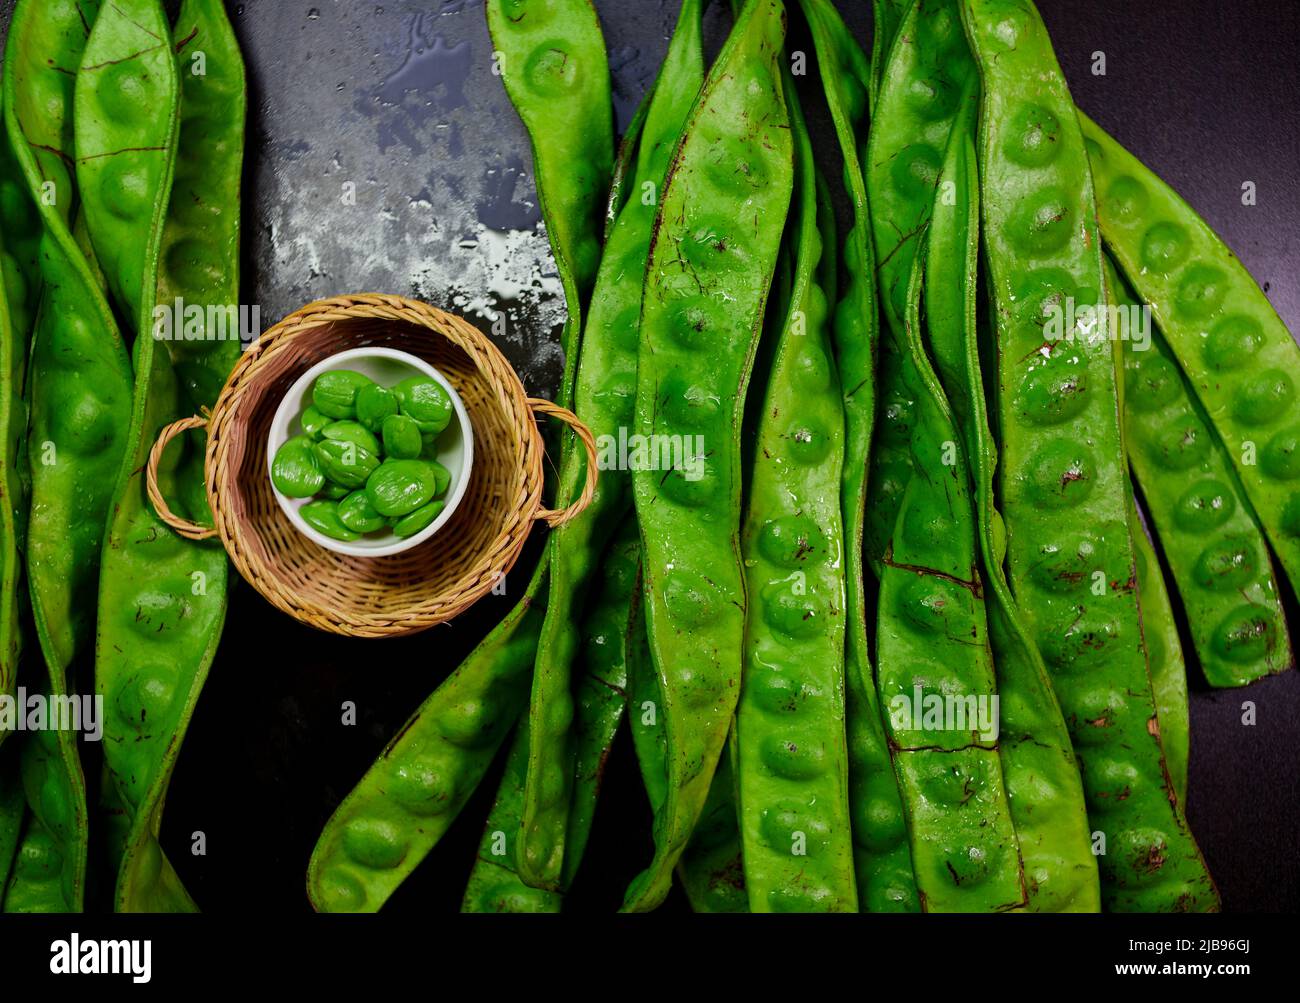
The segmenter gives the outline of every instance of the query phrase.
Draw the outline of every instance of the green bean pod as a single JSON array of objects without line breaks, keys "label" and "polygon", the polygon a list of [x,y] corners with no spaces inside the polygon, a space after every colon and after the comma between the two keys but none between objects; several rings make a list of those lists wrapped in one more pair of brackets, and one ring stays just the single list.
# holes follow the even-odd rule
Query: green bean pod
[{"label": "green bean pod", "polygon": [[[1300,377],[1300,349],[1261,289],[1221,239],[1182,198],[1081,112],[1077,113],[1098,190],[1097,209],[1103,239],[1139,298],[1148,304],[1168,346],[1186,374],[1213,429],[1219,435],[1257,517],[1293,585],[1300,587],[1300,408],[1296,382]],[[1260,656],[1278,641],[1257,620],[1245,616],[1227,631],[1219,646],[1241,661]],[[1167,444],[1162,463],[1167,469],[1199,463],[1213,448],[1209,434],[1183,440],[1189,430],[1171,425],[1164,430]]]},{"label": "green bean pod", "polygon": [[[630,474],[621,468],[617,451],[634,419],[639,320],[643,279],[656,210],[672,151],[703,78],[701,27],[702,0],[686,0],[649,104],[637,147],[636,166],[628,183],[631,194],[609,231],[583,334],[575,392],[575,410],[595,435],[603,465],[592,502],[581,516],[552,531],[548,544],[551,591],[534,671],[529,730],[530,746],[523,826],[532,834],[520,850],[536,857],[529,867],[530,877],[551,888],[556,864],[565,856],[565,833],[573,829],[570,800],[578,736],[573,733],[574,667],[579,638],[573,627],[608,538],[631,505]],[[563,460],[557,493],[561,506],[575,497],[585,476],[586,460],[582,450],[569,449]]]},{"label": "green bean pod", "polygon": [[[12,146],[14,180],[32,211],[39,240],[37,263],[42,279],[27,381],[30,419],[11,431],[26,438],[21,460],[24,479],[30,473],[31,493],[26,545],[27,577],[34,623],[48,674],[45,684],[28,684],[56,701],[68,694],[67,672],[76,655],[89,650],[96,603],[100,546],[114,479],[122,460],[130,409],[132,376],[126,352],[104,293],[70,228],[76,204],[72,125],[75,76],[99,2],[76,6],[23,0],[15,9],[7,39],[4,79],[4,146]],[[74,731],[59,729],[27,736],[22,743],[22,769],[33,819],[25,828],[13,895],[6,898],[6,908],[45,911],[79,911],[84,897],[88,826],[84,779]]]},{"label": "green bean pod", "polygon": [[[238,42],[220,0],[182,0],[174,33],[181,93],[180,124],[174,182],[161,244],[157,302],[161,308],[184,308],[184,330],[172,330],[166,345],[184,394],[194,410],[213,406],[240,354],[239,305],[241,189],[246,113],[246,86],[244,65]],[[201,468],[196,479],[203,499]]]},{"label": "green bean pod", "polygon": [[802,0],[818,59],[819,72],[841,153],[845,188],[852,203],[854,222],[843,242],[845,284],[834,313],[832,336],[844,399],[845,449],[841,494],[846,571],[845,679],[850,801],[859,905],[866,911],[917,911],[919,906],[902,804],[883,729],[869,656],[862,560],[868,465],[875,420],[875,374],[878,315],[869,198],[858,152],[857,133],[864,130],[872,72],[866,58],[829,0]]},{"label": "green bean pod", "polygon": [[698,913],[745,913],[750,911],[747,892],[732,756],[724,752],[721,757],[697,825],[677,865],[678,879],[693,910]]},{"label": "green bean pod", "polygon": [[1186,666],[1172,604],[1154,547],[1135,509],[1131,512],[1138,594],[1142,609],[1144,636],[1147,644],[1151,679],[1161,739],[1172,784],[1180,802],[1186,804],[1190,731]]},{"label": "green bean pod", "polygon": [[668,892],[673,869],[699,817],[726,738],[739,690],[745,599],[739,555],[740,493],[740,434],[744,396],[792,185],[791,139],[778,67],[785,36],[785,12],[780,0],[748,0],[708,77],[678,146],[660,204],[645,282],[637,388],[637,434],[679,452],[669,469],[636,469],[633,474],[634,498],[642,536],[650,649],[663,692],[669,754],[667,794],[655,822],[656,851],[651,864],[629,887],[624,907],[635,912],[656,907]]},{"label": "green bean pod", "polygon": [[[129,0],[102,8],[82,58],[74,99],[78,184],[84,196],[87,231],[111,292],[135,324],[135,385],[125,459],[117,478],[101,564],[95,686],[109,712],[105,721],[105,806],[115,819],[110,854],[118,870],[114,904],[119,911],[192,911],[195,907],[157,841],[166,789],[181,740],[218,637],[224,613],[225,557],[219,546],[189,543],[174,535],[154,514],[146,498],[143,470],[156,430],[183,413],[179,390],[170,362],[152,335],[161,243],[176,154],[180,91],[169,26],[157,0]],[[175,463],[160,468],[160,488],[171,497],[177,494]]]},{"label": "green bean pod", "polygon": [[[702,913],[743,913],[749,911],[745,882],[732,757],[725,751],[719,760],[700,818],[677,864],[677,877],[694,911]],[[664,704],[660,683],[654,668],[645,627],[643,602],[634,607],[630,623],[627,656],[628,690],[628,721],[641,774],[653,814],[660,815],[668,783],[667,730],[659,713]],[[727,743],[733,755],[735,743]]]},{"label": "green bean pod", "polygon": [[[487,22],[495,48],[494,67],[532,139],[539,201],[557,257],[562,282],[573,284],[583,295],[592,288],[601,256],[601,222],[610,185],[614,153],[612,110],[605,44],[595,10],[589,0],[487,0]],[[577,300],[566,291],[566,300]]]},{"label": "green bean pod", "polygon": [[[933,397],[961,431],[976,507],[976,528],[990,642],[994,658],[1001,722],[999,749],[1008,800],[1023,863],[1029,912],[1096,911],[1101,907],[1097,867],[1092,851],[1082,784],[1069,733],[1040,654],[1013,599],[1004,573],[1005,537],[993,494],[998,449],[989,427],[977,325],[979,237],[979,179],[975,145],[978,87],[970,86],[962,96],[963,106],[954,122],[935,195],[925,252],[926,345],[917,344],[917,328],[910,331],[909,345]],[[924,364],[927,346],[934,360],[934,369]]]},{"label": "green bean pod", "polygon": [[[576,875],[590,833],[606,760],[625,710],[627,687],[627,649],[632,611],[641,601],[639,585],[639,537],[634,519],[628,519],[607,549],[601,569],[600,588],[593,595],[582,626],[584,657],[579,661],[584,671],[578,685],[578,711],[575,723],[575,760],[574,799],[566,841],[563,887],[566,891]],[[488,820],[461,907],[464,912],[558,912],[562,901],[559,893],[529,887],[518,877],[512,840],[519,831],[523,808],[528,723],[525,718],[508,755],[506,769]]]},{"label": "green bean pod", "polygon": [[874,567],[879,568],[914,461],[909,447],[917,410],[916,386],[897,347],[905,343],[904,319],[911,266],[932,208],[934,187],[955,118],[962,106],[961,97],[975,76],[975,69],[962,29],[956,0],[917,0],[901,22],[882,76],[869,139],[866,174],[870,195],[881,310],[894,339],[884,338],[880,349],[878,414],[880,422],[870,460],[871,501],[865,521],[866,552]]},{"label": "green bean pod", "polygon": [[[1166,554],[1203,673],[1212,686],[1240,686],[1289,668],[1293,656],[1271,558],[1260,525],[1235,473],[1228,451],[1211,427],[1210,421],[1160,332],[1148,322],[1150,345],[1143,351],[1133,339],[1122,341],[1125,378],[1124,428],[1129,447],[1129,463]],[[1107,259],[1107,275],[1113,299],[1133,324],[1142,308]]]},{"label": "green bean pod", "polygon": [[[829,205],[820,200],[810,137],[787,76],[786,93],[795,150],[794,194],[788,231],[795,271],[788,312],[776,315],[766,390],[761,401],[740,546],[748,598],[741,691],[735,725],[739,805],[746,887],[751,912],[857,911],[847,791],[847,756],[844,733],[844,577],[839,488],[843,462],[844,408],[827,329],[835,279],[834,220]],[[816,384],[801,378],[812,369],[824,374]]]},{"label": "green bean pod", "polygon": [[414,713],[328,820],[311,855],[306,886],[312,906],[320,912],[376,912],[441,839],[482,779],[526,702],[528,676],[532,666],[545,602],[545,563],[535,569],[523,598]]},{"label": "green bean pod", "polygon": [[[963,448],[942,397],[933,395],[934,379],[923,354],[914,354],[907,344],[895,344],[902,377],[916,405],[909,448],[914,458],[912,475],[904,487],[895,529],[883,552],[878,603],[876,683],[909,823],[914,868],[922,905],[926,911],[1002,912],[1023,906],[1026,888],[998,750],[1000,716],[980,573],[975,552],[976,528]],[[924,243],[923,233],[910,280],[905,325],[917,346]]]},{"label": "green bean pod", "polygon": [[870,104],[874,109],[881,82],[881,77],[888,62],[893,43],[908,12],[913,5],[913,0],[872,0],[873,20],[870,89]]},{"label": "green bean pod", "polygon": [[1217,908],[1217,894],[1170,783],[1159,736],[1136,590],[1125,459],[1116,383],[1117,351],[1106,330],[1104,310],[1092,312],[1092,324],[1055,340],[1045,331],[1063,302],[1073,296],[1082,306],[1104,306],[1104,281],[1091,178],[1072,102],[1040,17],[1028,0],[963,0],[963,17],[983,82],[980,153],[983,229],[997,329],[995,384],[1003,449],[1000,491],[1006,526],[1010,584],[1047,664],[1080,760],[1106,907],[1113,911],[1203,910]]},{"label": "green bean pod", "polygon": [[[24,391],[30,340],[42,289],[39,249],[43,234],[41,219],[27,187],[7,129],[0,133],[0,697],[13,696],[23,644],[20,619],[26,608],[22,558],[25,542],[30,484],[25,449],[27,413]],[[6,86],[1,100],[6,107],[14,101]],[[0,743],[8,736],[8,729],[0,730]]]}]

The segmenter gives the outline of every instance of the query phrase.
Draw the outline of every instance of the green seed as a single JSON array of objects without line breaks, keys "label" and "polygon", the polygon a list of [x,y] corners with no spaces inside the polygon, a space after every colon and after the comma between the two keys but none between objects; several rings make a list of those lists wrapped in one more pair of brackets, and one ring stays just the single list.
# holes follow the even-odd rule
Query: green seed
[{"label": "green seed", "polygon": [[314,439],[318,439],[323,428],[330,423],[331,419],[314,406],[309,406],[303,413],[300,419],[300,423],[304,433]]},{"label": "green seed", "polygon": [[338,505],[338,518],[346,527],[359,533],[374,532],[383,528],[386,524],[385,519],[373,506],[364,490],[350,492]]},{"label": "green seed", "polygon": [[351,493],[351,489],[327,480],[318,495],[324,499],[336,501],[344,499]]},{"label": "green seed", "polygon": [[415,459],[421,455],[423,443],[418,425],[414,420],[404,415],[393,414],[385,418],[382,423],[383,450],[389,457],[397,459]]},{"label": "green seed", "polygon": [[388,517],[403,517],[431,501],[438,492],[440,478],[435,469],[439,465],[419,460],[391,459],[383,462],[373,473],[366,483],[366,491],[375,509],[381,514]]},{"label": "green seed", "polygon": [[379,442],[367,428],[358,422],[346,420],[332,422],[324,427],[321,432],[321,438],[328,440],[335,440],[354,443],[377,455],[381,452]]},{"label": "green seed", "polygon": [[382,424],[387,417],[398,414],[398,398],[392,391],[378,385],[366,385],[358,388],[355,404],[357,420],[370,431],[376,435],[380,434]]},{"label": "green seed", "polygon": [[402,538],[407,538],[417,534],[433,522],[445,507],[445,501],[438,499],[424,505],[407,515],[392,521],[392,528],[395,535]]},{"label": "green seed", "polygon": [[313,403],[318,410],[331,418],[342,419],[351,419],[356,417],[356,396],[361,387],[373,385],[373,381],[361,373],[348,370],[339,370],[322,374],[315,382],[312,393]]},{"label": "green seed", "polygon": [[393,389],[400,403],[400,412],[416,421],[422,433],[437,434],[447,427],[451,419],[452,407],[450,396],[440,384],[425,377],[416,376],[400,382]]},{"label": "green seed", "polygon": [[359,534],[348,527],[341,521],[338,510],[338,503],[325,500],[317,500],[304,505],[298,512],[307,524],[327,536],[342,541],[353,541],[359,538]]},{"label": "green seed", "polygon": [[307,498],[317,493],[324,484],[325,477],[314,453],[314,445],[309,437],[303,435],[290,438],[277,451],[273,461],[271,477],[276,489],[289,498]]},{"label": "green seed", "polygon": [[347,488],[354,489],[362,487],[380,464],[379,456],[354,442],[335,440],[325,440],[314,445],[314,452],[322,470],[327,478],[337,484]]}]

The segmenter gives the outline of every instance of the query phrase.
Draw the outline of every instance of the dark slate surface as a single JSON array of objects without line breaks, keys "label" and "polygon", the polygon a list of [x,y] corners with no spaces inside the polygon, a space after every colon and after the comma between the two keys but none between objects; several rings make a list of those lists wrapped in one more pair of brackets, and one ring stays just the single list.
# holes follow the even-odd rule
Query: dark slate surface
[{"label": "dark slate surface", "polygon": [[[228,5],[247,58],[251,91],[246,203],[245,300],[260,305],[266,325],[310,300],[342,292],[394,291],[461,312],[484,328],[499,310],[507,323],[498,341],[534,394],[553,393],[561,362],[556,339],[564,313],[535,202],[529,143],[491,68],[481,0],[248,0]],[[506,610],[514,597],[490,597],[454,624],[417,638],[377,643],[326,637],[277,615],[242,581],[235,589],[222,645],[181,755],[167,807],[164,843],[195,898],[209,911],[303,911],[305,863],[324,820],[408,714]],[[1180,190],[1241,256],[1293,330],[1300,329],[1300,215],[1295,194],[1300,160],[1298,7],[1289,1],[1040,2],[1078,104]],[[1193,678],[1190,817],[1230,910],[1294,910],[1300,903],[1300,677],[1293,672],[1242,691],[1212,693]],[[613,909],[626,882],[649,857],[649,819],[625,738],[615,749],[588,859],[569,901],[575,909]],[[655,72],[677,12],[675,0],[597,0],[610,52],[618,120],[623,125]],[[491,776],[448,837],[390,903],[393,910],[447,911],[456,908],[494,785]],[[869,40],[865,0],[841,0],[844,14],[864,44]],[[810,113],[823,156],[835,157],[825,116]],[[207,834],[208,856],[192,858],[188,839],[196,829]],[[346,699],[359,706],[357,727],[338,723]],[[1244,181],[1258,185],[1257,206],[1239,202]],[[726,21],[712,10],[709,37],[717,46]],[[508,580],[521,590],[531,553]],[[1258,724],[1241,725],[1245,703],[1253,703]],[[0,0],[0,25],[7,26],[13,0]],[[1105,75],[1094,75],[1096,53],[1105,53]],[[353,184],[355,206],[340,197]]]}]

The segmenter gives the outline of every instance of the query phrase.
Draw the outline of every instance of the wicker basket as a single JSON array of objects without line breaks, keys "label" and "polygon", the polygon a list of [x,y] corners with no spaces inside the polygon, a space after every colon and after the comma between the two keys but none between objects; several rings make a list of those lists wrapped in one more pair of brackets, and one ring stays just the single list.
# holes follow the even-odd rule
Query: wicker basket
[{"label": "wicker basket", "polygon": [[[284,319],[254,342],[236,365],[210,415],[175,422],[163,429],[149,456],[146,490],[160,517],[180,535],[197,540],[219,536],[237,570],[274,606],[312,627],[349,636],[382,637],[412,634],[453,618],[485,594],[514,565],[536,519],[557,527],[577,515],[591,501],[597,466],[592,434],[571,412],[546,401],[529,398],[505,357],[480,331],[462,319],[419,302],[392,295],[364,294],[316,301]],[[297,531],[277,503],[267,474],[266,439],[277,405],[296,378],[315,363],[348,348],[385,345],[426,359],[446,376],[464,401],[475,437],[475,460],[466,493],[452,519],[424,544],[394,555],[375,558],[349,557],[323,548]],[[157,486],[156,470],[168,441],[190,428],[208,428],[204,481],[215,529],[180,519],[169,510]],[[587,480],[582,493],[567,510],[548,510],[542,506],[544,446],[535,420],[538,413],[555,416],[572,427],[588,452]]]}]

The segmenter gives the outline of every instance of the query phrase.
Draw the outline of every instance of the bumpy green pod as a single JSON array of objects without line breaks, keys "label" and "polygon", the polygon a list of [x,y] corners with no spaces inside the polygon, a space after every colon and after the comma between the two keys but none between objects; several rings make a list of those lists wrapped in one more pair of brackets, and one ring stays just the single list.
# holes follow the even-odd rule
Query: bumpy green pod
[{"label": "bumpy green pod", "polygon": [[[574,389],[585,298],[592,286],[600,260],[601,210],[606,209],[613,162],[612,112],[604,42],[595,12],[588,0],[490,0],[485,9],[504,86],[531,139],[539,199],[565,297],[567,315],[562,341],[565,363],[560,396],[566,405]],[[527,882],[540,887],[559,888],[568,820],[571,763],[565,754],[572,717],[571,697],[555,686],[556,709],[543,712],[542,692],[536,694],[537,720],[529,732],[530,760],[518,865]],[[561,470],[572,463],[573,437],[565,433],[561,453]],[[549,566],[549,551],[542,561]]]},{"label": "bumpy green pod", "polygon": [[[576,875],[591,829],[606,760],[625,710],[628,681],[627,656],[631,616],[641,600],[639,585],[639,537],[635,521],[629,518],[605,553],[598,590],[594,593],[582,625],[583,655],[578,664],[584,670],[578,684],[578,710],[575,723],[575,770],[573,806],[567,835],[563,887],[566,891]],[[523,721],[508,756],[506,770],[489,816],[463,900],[462,912],[559,911],[561,900],[560,894],[527,886],[516,873],[514,840],[520,828],[527,761],[527,721]]]},{"label": "bumpy green pod", "polygon": [[554,249],[563,249],[562,279],[584,293],[591,289],[600,260],[601,221],[610,185],[614,148],[610,85],[604,40],[591,0],[487,0],[487,21],[495,49],[496,69],[533,142],[539,199]]},{"label": "bumpy green pod", "polygon": [[841,152],[845,188],[852,201],[854,222],[843,242],[845,285],[835,309],[832,333],[844,401],[845,447],[841,500],[846,562],[846,630],[845,674],[850,803],[859,904],[866,911],[918,911],[919,905],[902,805],[885,738],[868,651],[862,554],[868,466],[875,419],[875,367],[878,315],[874,277],[875,269],[867,188],[858,153],[857,134],[865,129],[868,87],[873,72],[833,5],[825,0],[804,0],[803,6],[812,34],[823,86]]},{"label": "bumpy green pod", "polygon": [[[975,552],[976,528],[963,447],[942,399],[928,390],[922,371],[924,356],[914,356],[906,343],[894,347],[916,409],[909,449],[914,457],[913,472],[904,489],[896,525],[882,556],[877,616],[877,687],[908,819],[914,872],[925,911],[989,912],[1019,908],[1027,901],[1024,877],[997,747],[1000,719],[980,573]],[[914,332],[918,325],[923,256],[914,256],[905,326]]]},{"label": "bumpy green pod", "polygon": [[[126,841],[112,844],[110,854],[118,868],[114,907],[126,911],[191,911],[195,907],[157,843],[163,800],[180,743],[217,641],[225,609],[225,557],[219,546],[189,543],[175,536],[154,514],[145,495],[143,469],[155,430],[183,413],[179,390],[169,360],[151,335],[162,234],[174,167],[180,96],[170,30],[159,3],[133,0],[103,8],[82,57],[75,102],[77,173],[91,242],[110,289],[135,324],[135,386],[125,459],[116,483],[101,565],[95,687],[105,704],[105,801]],[[160,487],[173,498],[177,490],[175,467],[160,470]]]},{"label": "bumpy green pod", "polygon": [[[1259,520],[1293,585],[1300,587],[1300,396],[1300,349],[1259,286],[1213,230],[1175,192],[1082,113],[1078,114],[1098,192],[1098,217],[1105,242],[1141,300],[1148,303],[1161,331],[1222,442]],[[1169,470],[1201,462],[1213,448],[1210,435],[1191,436],[1180,424],[1163,428],[1166,453],[1160,463]],[[1275,640],[1243,619],[1219,645],[1237,658],[1258,657]]]},{"label": "bumpy green pod", "polygon": [[[41,298],[42,277],[38,261],[42,230],[41,219],[26,184],[6,130],[0,133],[0,697],[13,695],[23,646],[19,617],[26,608],[22,562],[27,523],[29,483],[25,451],[27,416],[24,389],[30,340],[37,308]],[[3,105],[8,106],[13,99],[5,90]],[[0,743],[8,736],[8,728],[0,732]]]},{"label": "bumpy green pod", "polygon": [[[574,755],[579,739],[572,729],[574,691],[573,668],[580,638],[573,628],[608,537],[631,505],[631,481],[618,456],[620,442],[626,444],[634,417],[639,320],[643,278],[655,214],[672,151],[703,78],[700,0],[689,0],[684,5],[639,135],[630,145],[637,149],[636,166],[626,184],[632,191],[609,230],[583,334],[575,392],[575,410],[595,435],[603,468],[591,503],[581,516],[552,531],[547,547],[551,579],[548,607],[535,665],[531,706],[529,769],[525,798],[525,827],[535,831],[533,849],[542,856],[562,857],[566,853],[564,833],[573,827],[569,817]],[[586,472],[585,453],[571,448],[565,455],[557,489],[558,505],[567,504],[578,492]]]},{"label": "bumpy green pod", "polygon": [[161,245],[157,302],[161,308],[184,309],[182,329],[172,328],[166,345],[185,396],[195,409],[213,406],[240,354],[239,304],[241,189],[246,113],[245,65],[221,0],[182,0],[174,34],[181,90],[180,125],[174,183]]},{"label": "bumpy green pod", "polygon": [[669,755],[667,794],[655,822],[656,851],[652,863],[629,887],[624,907],[637,912],[657,906],[668,892],[673,868],[699,816],[725,740],[739,691],[745,600],[739,546],[741,470],[739,437],[746,385],[792,186],[792,152],[779,65],[785,34],[785,10],[779,0],[750,0],[742,11],[690,115],[661,200],[644,289],[636,407],[638,434],[680,453],[671,470],[640,469],[633,472],[634,498],[642,535],[650,649],[663,691]]},{"label": "bumpy green pod", "polygon": [[732,757],[724,753],[720,760],[696,828],[677,865],[678,879],[694,911],[698,913],[745,913],[749,911]]},{"label": "bumpy green pod", "polygon": [[[951,133],[935,198],[925,247],[925,297],[927,345],[918,344],[914,328],[908,343],[930,393],[961,431],[976,506],[976,528],[988,626],[998,688],[1000,719],[999,751],[1008,800],[1023,863],[1029,912],[1096,911],[1101,907],[1097,865],[1092,851],[1082,784],[1069,733],[1041,657],[1012,598],[1003,568],[1005,541],[994,497],[997,448],[989,427],[976,317],[979,244],[979,180],[975,146],[975,119],[979,101],[978,89],[971,87],[965,94]],[[934,358],[933,370],[926,363],[926,346]]]},{"label": "bumpy green pod", "polygon": [[1147,644],[1151,679],[1162,743],[1171,780],[1180,803],[1186,802],[1190,734],[1186,667],[1172,605],[1154,548],[1143,527],[1137,511],[1131,513],[1138,592],[1142,610],[1144,636]]},{"label": "bumpy green pod", "polygon": [[[704,913],[740,913],[749,912],[745,883],[734,777],[730,754],[722,754],[698,822],[677,864],[677,875],[694,911]],[[638,602],[632,611],[627,652],[628,694],[628,719],[638,763],[652,811],[656,816],[661,812],[668,785],[667,729],[662,724],[663,695],[649,649],[644,620],[644,604]]]},{"label": "bumpy green pod", "polygon": [[514,863],[515,843],[522,819],[528,761],[528,717],[522,714],[516,733],[508,751],[505,767],[494,802],[486,821],[476,860],[470,874],[460,910],[467,913],[559,913],[564,898],[560,892],[531,887],[521,880]]},{"label": "bumpy green pod", "polygon": [[[1212,686],[1240,686],[1291,666],[1291,645],[1270,556],[1260,526],[1232,466],[1232,462],[1159,330],[1148,324],[1149,345],[1142,351],[1131,338],[1122,342],[1125,378],[1124,421],[1130,465],[1166,554],[1203,672]],[[1123,280],[1107,266],[1112,298],[1132,324],[1141,308]]]},{"label": "bumpy green pod", "polygon": [[975,68],[963,34],[957,0],[917,0],[900,23],[874,106],[866,169],[870,197],[881,310],[895,339],[882,340],[879,364],[879,426],[870,460],[871,503],[866,511],[864,532],[868,557],[878,569],[914,462],[909,446],[918,408],[916,383],[896,346],[905,342],[904,319],[911,266],[931,212],[935,186],[955,117],[962,107],[961,97],[975,79]]},{"label": "bumpy green pod", "polygon": [[[746,887],[752,912],[857,911],[847,791],[847,756],[844,733],[844,574],[839,490],[843,459],[844,409],[827,330],[835,277],[834,222],[829,205],[820,206],[811,142],[788,77],[786,95],[795,147],[795,186],[788,231],[794,268],[789,310],[776,316],[766,390],[760,404],[741,546],[748,600],[741,692],[735,726],[739,803]],[[826,368],[826,379],[814,387],[798,378],[811,367]]]},{"label": "bumpy green pod", "polygon": [[913,4],[913,0],[872,0],[873,20],[870,90],[871,105],[874,107],[880,86],[881,78],[888,61],[892,46],[902,23]]},{"label": "bumpy green pod", "polygon": [[401,729],[327,822],[309,860],[307,891],[313,907],[322,912],[376,912],[440,840],[481,781],[527,700],[527,680],[535,657],[538,632],[544,614],[545,564],[535,570],[523,599],[427,699]]},{"label": "bumpy green pod", "polygon": [[1093,312],[1093,323],[1054,340],[1044,330],[1069,298],[1093,308],[1106,302],[1089,164],[1072,104],[1042,20],[1026,0],[963,0],[963,15],[983,81],[980,152],[983,229],[997,329],[995,381],[1002,443],[1001,502],[1006,524],[1010,584],[1048,667],[1081,763],[1089,816],[1100,857],[1103,903],[1113,911],[1203,910],[1217,908],[1217,894],[1170,784],[1159,739],[1136,592],[1125,459],[1118,410],[1115,348],[1105,327],[1105,311]]},{"label": "bumpy green pod", "polygon": [[[48,674],[45,684],[28,683],[56,700],[67,694],[67,671],[76,653],[88,651],[96,605],[100,546],[113,483],[122,460],[130,409],[132,377],[125,348],[94,272],[69,229],[76,200],[72,124],[75,76],[68,71],[79,63],[100,4],[68,5],[23,0],[15,9],[6,46],[4,118],[5,145],[13,144],[14,184],[26,190],[21,202],[5,197],[4,205],[31,204],[40,244],[36,262],[43,280],[27,379],[30,419],[12,431],[28,437],[21,461],[24,478],[30,470],[31,504],[27,528],[27,580],[35,626]],[[74,731],[61,729],[25,737],[22,743],[23,774],[34,820],[25,830],[21,858],[31,866],[32,886],[23,878],[10,907],[72,912],[82,909],[87,850],[87,811],[84,780]],[[49,868],[56,873],[55,881],[39,876]]]}]

